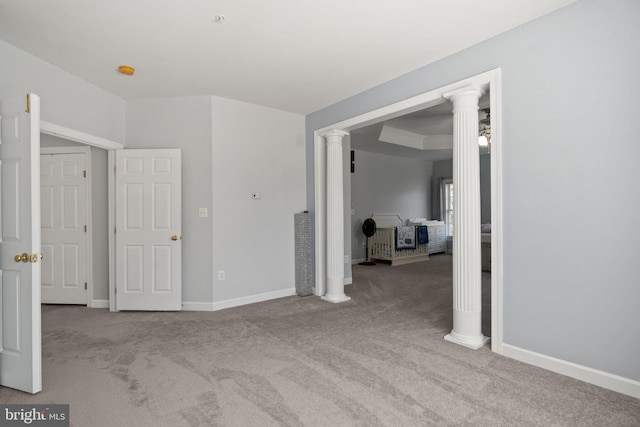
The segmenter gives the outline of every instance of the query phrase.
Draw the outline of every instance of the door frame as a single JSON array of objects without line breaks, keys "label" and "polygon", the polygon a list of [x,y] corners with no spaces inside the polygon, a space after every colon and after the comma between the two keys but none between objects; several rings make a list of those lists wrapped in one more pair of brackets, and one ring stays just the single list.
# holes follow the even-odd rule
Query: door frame
[{"label": "door frame", "polygon": [[327,165],[326,152],[323,134],[332,129],[340,130],[348,132],[361,127],[398,117],[446,102],[444,94],[472,85],[480,87],[490,92],[490,104],[492,125],[491,162],[491,208],[492,230],[491,242],[492,246],[491,305],[492,332],[491,341],[491,350],[499,354],[503,354],[503,225],[502,212],[503,200],[502,157],[503,153],[502,134],[501,69],[497,68],[483,73],[368,112],[360,115],[313,130],[314,134],[314,194],[315,206],[314,213],[315,285],[315,295],[323,295],[326,291],[326,264],[327,260],[326,231],[326,172]]},{"label": "door frame", "polygon": [[91,159],[91,149],[87,146],[67,146],[65,147],[41,147],[40,152],[41,155],[45,154],[80,154],[84,155],[86,172],[88,170],[85,183],[85,210],[87,231],[85,237],[87,246],[86,254],[87,290],[87,307],[92,308],[102,308],[94,304],[93,291],[94,280],[93,282],[93,252],[92,213],[92,183],[91,178],[92,174]]},{"label": "door frame", "polygon": [[47,134],[69,140],[86,145],[95,147],[107,150],[108,160],[108,172],[107,176],[108,188],[108,230],[109,264],[108,268],[109,276],[109,307],[110,311],[116,311],[115,300],[115,234],[111,232],[115,226],[115,175],[114,171],[115,163],[115,150],[124,148],[124,144],[89,134],[41,120],[41,133]]}]

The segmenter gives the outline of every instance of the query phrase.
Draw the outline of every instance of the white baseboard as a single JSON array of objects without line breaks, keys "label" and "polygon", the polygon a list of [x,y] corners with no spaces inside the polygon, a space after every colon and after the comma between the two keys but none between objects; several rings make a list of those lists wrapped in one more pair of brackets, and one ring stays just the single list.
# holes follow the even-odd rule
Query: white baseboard
[{"label": "white baseboard", "polygon": [[[215,311],[233,307],[285,297],[295,295],[295,288],[286,289],[243,297],[239,298],[216,302],[198,302],[182,301],[182,311]],[[109,308],[109,300],[93,300],[90,307],[95,308]],[[344,280],[346,285],[351,283],[351,278]],[[349,280],[349,283],[345,281]]]},{"label": "white baseboard", "polygon": [[351,277],[347,278],[344,278],[344,285],[351,285],[353,282],[353,278]]},{"label": "white baseboard", "polygon": [[363,259],[352,259],[352,265],[356,265],[362,262],[365,262],[366,260],[366,258],[361,258]]},{"label": "white baseboard", "polygon": [[182,304],[182,311],[213,311],[214,309],[214,304],[211,302],[191,302],[183,301]]},{"label": "white baseboard", "polygon": [[640,399],[640,382],[613,374],[580,365],[534,352],[502,343],[503,355],[520,361],[589,383],[621,393]]},{"label": "white baseboard", "polygon": [[109,308],[109,300],[97,300],[95,299],[91,301],[91,306],[90,304],[89,308]]},{"label": "white baseboard", "polygon": [[213,311],[245,305],[290,296],[295,296],[295,288],[289,288],[276,291],[259,294],[238,298],[215,302],[213,304]]}]

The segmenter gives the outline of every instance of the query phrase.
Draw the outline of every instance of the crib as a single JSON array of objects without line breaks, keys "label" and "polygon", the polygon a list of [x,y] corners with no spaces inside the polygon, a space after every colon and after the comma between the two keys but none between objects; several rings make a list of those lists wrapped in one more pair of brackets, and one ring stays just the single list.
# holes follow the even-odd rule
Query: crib
[{"label": "crib", "polygon": [[429,259],[428,248],[428,244],[420,245],[416,238],[415,249],[396,249],[396,227],[404,226],[404,222],[398,214],[373,214],[372,217],[376,223],[376,233],[372,236],[368,238],[368,260],[389,261],[392,266],[400,265],[427,260]]}]

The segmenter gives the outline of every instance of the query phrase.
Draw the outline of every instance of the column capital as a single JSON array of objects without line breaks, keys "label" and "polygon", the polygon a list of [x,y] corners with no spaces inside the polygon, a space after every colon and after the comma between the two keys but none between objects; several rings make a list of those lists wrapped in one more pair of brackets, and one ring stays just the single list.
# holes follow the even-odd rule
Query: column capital
[{"label": "column capital", "polygon": [[446,99],[451,101],[454,105],[454,108],[459,107],[463,108],[465,107],[478,109],[478,102],[479,98],[483,95],[484,91],[482,87],[475,85],[469,85],[443,94],[442,96]]},{"label": "column capital", "polygon": [[341,139],[345,136],[349,135],[349,133],[341,130],[333,129],[321,134],[321,136],[327,139],[332,138],[338,137]]}]

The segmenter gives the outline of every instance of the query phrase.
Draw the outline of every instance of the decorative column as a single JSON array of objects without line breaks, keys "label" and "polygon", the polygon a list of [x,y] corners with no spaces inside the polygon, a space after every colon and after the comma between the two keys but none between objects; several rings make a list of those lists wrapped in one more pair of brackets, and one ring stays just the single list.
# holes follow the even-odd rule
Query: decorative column
[{"label": "decorative column", "polygon": [[322,135],[327,140],[327,210],[326,214],[327,222],[327,294],[321,298],[334,304],[352,299],[344,294],[344,217],[343,164],[343,137],[349,134],[339,130],[332,130]]},{"label": "decorative column", "polygon": [[480,218],[479,156],[478,135],[479,120],[478,113],[478,102],[483,90],[479,88],[474,86],[465,88],[443,95],[453,103],[453,174],[454,196],[453,235],[453,330],[443,339],[474,349],[482,347],[489,339],[481,333],[481,263]]}]

